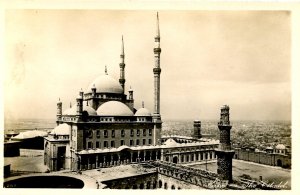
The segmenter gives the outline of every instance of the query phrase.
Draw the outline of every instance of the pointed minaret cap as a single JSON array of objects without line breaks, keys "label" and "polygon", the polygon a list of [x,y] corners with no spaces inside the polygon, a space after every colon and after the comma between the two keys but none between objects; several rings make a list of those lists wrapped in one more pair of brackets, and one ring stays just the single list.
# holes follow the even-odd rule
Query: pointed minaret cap
[{"label": "pointed minaret cap", "polygon": [[121,57],[124,57],[125,56],[124,47],[124,43],[123,36],[122,34],[122,38],[121,51]]},{"label": "pointed minaret cap", "polygon": [[160,36],[159,21],[159,16],[157,11],[157,27],[156,31],[157,29],[156,36],[157,37],[159,38]]}]

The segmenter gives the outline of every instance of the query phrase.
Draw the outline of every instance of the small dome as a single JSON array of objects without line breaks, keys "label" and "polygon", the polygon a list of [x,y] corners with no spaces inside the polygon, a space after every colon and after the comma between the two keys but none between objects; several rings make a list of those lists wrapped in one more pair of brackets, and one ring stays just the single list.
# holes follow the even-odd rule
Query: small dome
[{"label": "small dome", "polygon": [[100,106],[97,110],[97,114],[103,116],[133,116],[133,112],[130,110],[128,106],[121,102],[117,101],[108,101]]},{"label": "small dome", "polygon": [[151,114],[149,110],[145,108],[140,108],[140,110],[139,108],[135,114],[135,116],[151,116]]},{"label": "small dome", "polygon": [[280,150],[285,150],[287,148],[282,144],[278,144],[275,148],[275,149]]},{"label": "small dome", "polygon": [[53,135],[69,135],[70,133],[70,126],[68,124],[64,123],[65,124],[61,124],[56,127],[52,130],[50,134]]},{"label": "small dome", "polygon": [[121,94],[123,93],[123,89],[119,82],[110,76],[106,74],[98,77],[89,85],[87,89],[87,93],[91,93],[93,91],[90,89],[95,88],[96,88],[96,93],[108,93]]},{"label": "small dome", "polygon": [[[98,115],[97,114],[97,112],[91,107],[84,104],[83,107],[83,111],[89,112],[87,113],[92,116]],[[76,115],[77,113],[77,107],[76,105],[74,106],[73,107],[68,109],[63,112],[63,115]]]},{"label": "small dome", "polygon": [[164,145],[168,147],[174,147],[179,145],[176,141],[171,138],[169,138],[169,139],[165,141]]}]

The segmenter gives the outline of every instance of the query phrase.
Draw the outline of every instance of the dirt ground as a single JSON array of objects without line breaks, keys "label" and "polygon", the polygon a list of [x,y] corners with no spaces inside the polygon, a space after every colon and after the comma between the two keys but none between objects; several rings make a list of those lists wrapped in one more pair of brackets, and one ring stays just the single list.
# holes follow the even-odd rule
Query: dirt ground
[{"label": "dirt ground", "polygon": [[[265,165],[254,163],[243,161],[237,160],[233,160],[233,177],[236,178],[241,176],[245,174],[249,175],[252,179],[259,180],[259,176],[262,176],[263,181],[270,183],[274,182],[274,184],[279,184],[281,181],[283,185],[283,183],[288,182],[287,184],[288,188],[291,188],[291,170],[287,169],[284,169],[280,167],[276,167]],[[218,163],[214,162],[212,163],[208,163],[207,166],[207,170],[214,172],[217,172],[217,164]],[[198,168],[202,169],[206,169],[206,165],[204,164],[196,164],[194,165],[190,165],[190,167]]]}]

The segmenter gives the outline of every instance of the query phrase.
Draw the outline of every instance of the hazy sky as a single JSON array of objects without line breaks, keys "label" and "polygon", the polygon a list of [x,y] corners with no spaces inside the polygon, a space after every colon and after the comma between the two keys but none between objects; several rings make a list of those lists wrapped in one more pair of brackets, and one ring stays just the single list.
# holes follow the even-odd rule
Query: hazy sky
[{"label": "hazy sky", "polygon": [[[249,119],[274,120],[289,120],[291,116],[291,84],[290,80],[291,62],[290,13],[283,11],[160,11],[161,57],[161,113],[163,119],[219,119],[220,105],[227,104],[231,107],[231,120]],[[153,112],[153,76],[154,56],[153,52],[156,20],[156,11],[55,10],[7,10],[5,24],[5,74],[4,113],[6,118],[55,118],[56,112],[56,102],[60,96],[64,109],[69,107],[70,102],[75,103],[75,99],[81,87],[85,91],[89,84],[98,76],[104,73],[104,65],[108,66],[108,73],[118,80],[121,45],[121,36],[124,35],[125,49],[125,60],[126,94],[130,85],[134,91],[135,107],[140,109],[141,101],[145,101],[145,106]]]}]

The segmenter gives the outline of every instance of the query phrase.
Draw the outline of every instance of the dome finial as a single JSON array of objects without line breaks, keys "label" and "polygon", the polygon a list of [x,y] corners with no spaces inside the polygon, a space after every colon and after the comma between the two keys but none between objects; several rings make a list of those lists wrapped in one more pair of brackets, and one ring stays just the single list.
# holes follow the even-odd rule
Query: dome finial
[{"label": "dome finial", "polygon": [[71,101],[70,103],[70,109],[72,106]]},{"label": "dome finial", "polygon": [[144,108],[144,101],[142,101],[142,108]]},{"label": "dome finial", "polygon": [[108,75],[107,70],[107,66],[105,64],[105,74]]}]

